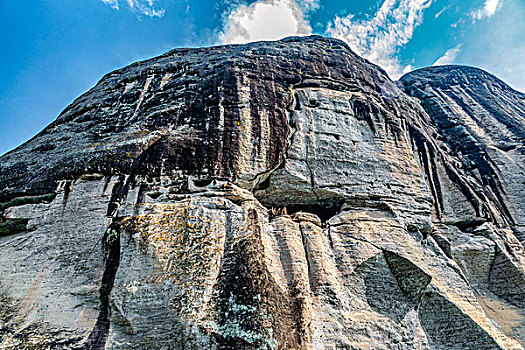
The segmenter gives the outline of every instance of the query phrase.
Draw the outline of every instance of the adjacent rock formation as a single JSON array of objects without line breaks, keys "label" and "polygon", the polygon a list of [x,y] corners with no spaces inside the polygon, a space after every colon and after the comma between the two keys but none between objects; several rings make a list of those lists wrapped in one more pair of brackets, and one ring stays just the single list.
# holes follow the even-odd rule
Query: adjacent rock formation
[{"label": "adjacent rock formation", "polygon": [[341,41],[316,36],[236,46],[174,50],[162,56],[112,72],[72,104],[56,120],[33,139],[0,158],[0,349],[522,349],[525,344],[525,291],[524,212],[525,168],[524,161],[525,97],[494,77],[475,68],[448,66],[414,71],[394,84],[383,70],[356,55]]}]

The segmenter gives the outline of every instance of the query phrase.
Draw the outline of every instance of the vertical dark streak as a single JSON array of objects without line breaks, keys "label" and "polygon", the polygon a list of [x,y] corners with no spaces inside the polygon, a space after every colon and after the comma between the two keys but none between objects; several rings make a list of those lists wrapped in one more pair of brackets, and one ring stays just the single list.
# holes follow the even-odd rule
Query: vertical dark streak
[{"label": "vertical dark streak", "polygon": [[102,265],[104,266],[99,293],[100,309],[95,326],[82,348],[84,350],[93,350],[104,349],[110,327],[110,318],[111,314],[110,305],[110,294],[112,290],[117,272],[120,262],[120,224],[112,223],[104,234],[102,241]]}]

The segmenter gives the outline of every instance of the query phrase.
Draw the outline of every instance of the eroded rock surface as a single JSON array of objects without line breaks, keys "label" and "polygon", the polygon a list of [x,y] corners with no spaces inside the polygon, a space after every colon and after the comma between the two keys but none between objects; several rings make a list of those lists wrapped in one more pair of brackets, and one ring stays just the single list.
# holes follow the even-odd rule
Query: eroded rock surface
[{"label": "eroded rock surface", "polygon": [[523,349],[525,342],[525,256],[523,248],[523,220],[525,102],[523,96],[484,71],[462,67],[446,67],[415,71],[394,84],[381,69],[356,55],[341,41],[314,36],[265,43],[197,49],[180,49],[108,74],[90,91],[78,99],[35,138],[0,158],[0,349],[482,349]]}]

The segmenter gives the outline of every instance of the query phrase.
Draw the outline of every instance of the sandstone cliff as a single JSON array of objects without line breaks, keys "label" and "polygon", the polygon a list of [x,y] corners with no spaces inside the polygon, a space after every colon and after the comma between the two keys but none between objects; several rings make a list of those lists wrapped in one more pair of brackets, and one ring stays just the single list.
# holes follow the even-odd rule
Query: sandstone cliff
[{"label": "sandstone cliff", "polygon": [[525,96],[484,71],[468,67],[446,66],[414,71],[394,84],[382,69],[357,56],[341,41],[316,36],[234,46],[177,50],[108,74],[32,140],[0,158],[0,349],[522,349],[525,344],[525,212],[523,196],[525,189]]}]

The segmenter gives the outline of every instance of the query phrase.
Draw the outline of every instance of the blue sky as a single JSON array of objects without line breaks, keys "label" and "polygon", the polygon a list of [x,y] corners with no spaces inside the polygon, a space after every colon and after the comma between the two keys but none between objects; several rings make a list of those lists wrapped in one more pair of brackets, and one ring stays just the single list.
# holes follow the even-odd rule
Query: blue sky
[{"label": "blue sky", "polygon": [[95,84],[104,74],[133,62],[158,55],[176,47],[189,46],[193,47],[279,38],[290,35],[322,34],[345,40],[358,53],[385,68],[394,80],[408,70],[436,64],[466,64],[481,67],[501,78],[517,90],[525,91],[525,0],[227,0],[222,2],[199,0],[0,0],[0,155],[32,137],[55,118],[72,101]]}]

